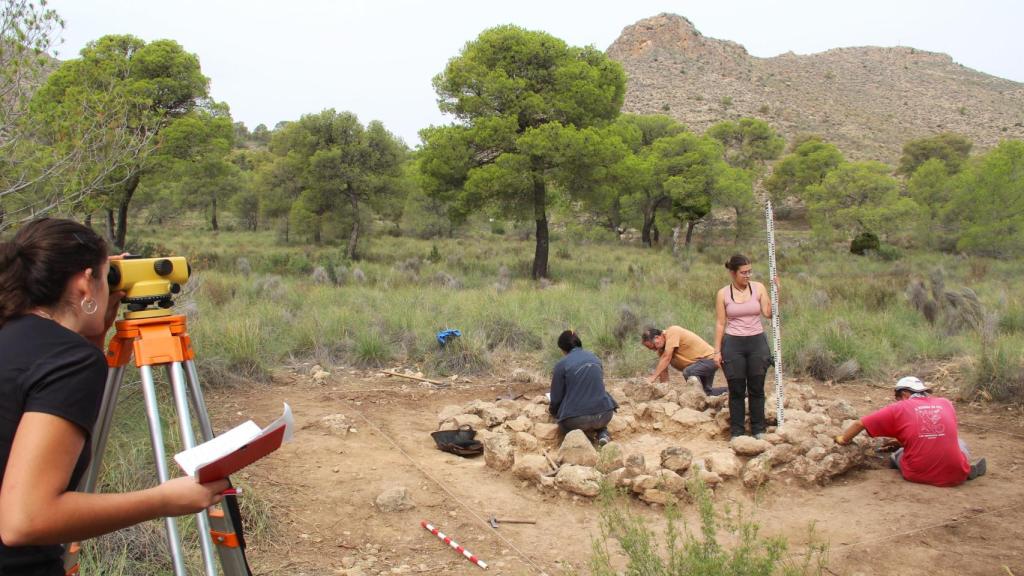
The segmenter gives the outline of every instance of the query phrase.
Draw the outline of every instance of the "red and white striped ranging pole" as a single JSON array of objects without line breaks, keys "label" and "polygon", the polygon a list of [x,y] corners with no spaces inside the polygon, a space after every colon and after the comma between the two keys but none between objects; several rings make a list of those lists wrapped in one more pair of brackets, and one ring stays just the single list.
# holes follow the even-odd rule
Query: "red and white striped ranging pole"
[{"label": "red and white striped ranging pole", "polygon": [[449,537],[425,520],[421,521],[421,526],[433,534],[460,553],[476,565],[483,569],[487,569],[487,564],[465,549]]}]

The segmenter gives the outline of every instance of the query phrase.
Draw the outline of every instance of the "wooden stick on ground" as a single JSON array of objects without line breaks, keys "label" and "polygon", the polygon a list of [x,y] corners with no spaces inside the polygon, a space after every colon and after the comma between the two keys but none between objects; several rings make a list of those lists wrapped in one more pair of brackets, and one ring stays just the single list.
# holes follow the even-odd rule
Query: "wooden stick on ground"
[{"label": "wooden stick on ground", "polygon": [[435,386],[441,387],[445,387],[449,384],[446,383],[422,377],[385,370],[382,370],[381,373],[391,376],[395,376],[419,381],[429,383]]}]

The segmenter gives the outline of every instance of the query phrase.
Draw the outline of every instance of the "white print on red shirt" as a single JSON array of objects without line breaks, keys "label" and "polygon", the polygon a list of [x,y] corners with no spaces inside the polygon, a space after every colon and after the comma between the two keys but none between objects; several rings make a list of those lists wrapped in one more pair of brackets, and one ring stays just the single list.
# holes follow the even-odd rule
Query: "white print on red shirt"
[{"label": "white print on red shirt", "polygon": [[945,428],[942,422],[942,406],[917,406],[914,411],[917,415],[919,426],[919,438],[928,438],[941,437],[945,435]]}]

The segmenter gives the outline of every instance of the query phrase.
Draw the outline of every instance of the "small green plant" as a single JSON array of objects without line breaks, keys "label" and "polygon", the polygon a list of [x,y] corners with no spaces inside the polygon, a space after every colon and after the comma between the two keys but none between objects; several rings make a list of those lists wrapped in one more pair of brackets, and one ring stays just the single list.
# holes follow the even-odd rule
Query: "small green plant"
[{"label": "small green plant", "polygon": [[768,115],[770,112],[770,107],[766,104],[762,104],[758,109],[759,114],[764,115]]},{"label": "small green plant", "polygon": [[670,110],[671,108],[669,104],[667,103],[666,103],[662,105],[661,110],[665,112],[671,111]]},{"label": "small green plant", "polygon": [[[592,541],[591,573],[596,576],[613,576],[620,573],[612,568],[609,540],[615,541],[626,557],[626,574],[652,576],[714,575],[723,576],[803,576],[822,573],[827,564],[827,544],[818,541],[811,525],[809,545],[805,554],[788,555],[788,543],[783,537],[766,537],[761,534],[759,525],[740,509],[735,512],[728,510],[723,514],[716,511],[710,490],[697,475],[687,483],[687,491],[697,504],[700,524],[699,534],[692,533],[684,523],[681,531],[679,526],[681,515],[674,505],[666,506],[666,527],[663,545],[659,546],[655,532],[649,528],[641,517],[628,511],[622,498],[610,487],[604,486],[600,497],[602,512],[601,536]],[[736,544],[728,547],[719,542],[719,532],[726,532]]]},{"label": "small green plant", "polygon": [[733,106],[733,100],[731,96],[723,96],[720,101],[720,103],[723,109],[727,109]]},{"label": "small green plant", "polygon": [[442,257],[437,246],[437,244],[433,244],[430,252],[426,258],[426,260],[432,263],[437,263],[441,261]]}]

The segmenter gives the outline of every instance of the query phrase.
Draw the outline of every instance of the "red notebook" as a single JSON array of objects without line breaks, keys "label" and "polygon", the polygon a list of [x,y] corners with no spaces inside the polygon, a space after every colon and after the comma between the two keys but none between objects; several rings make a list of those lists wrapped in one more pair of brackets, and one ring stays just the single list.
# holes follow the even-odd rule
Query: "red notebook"
[{"label": "red notebook", "polygon": [[224,478],[258,460],[279,448],[283,442],[290,440],[293,426],[293,420],[290,407],[285,403],[283,415],[262,430],[250,420],[224,433],[209,441],[175,455],[175,460],[185,473],[202,483],[210,482]]}]

